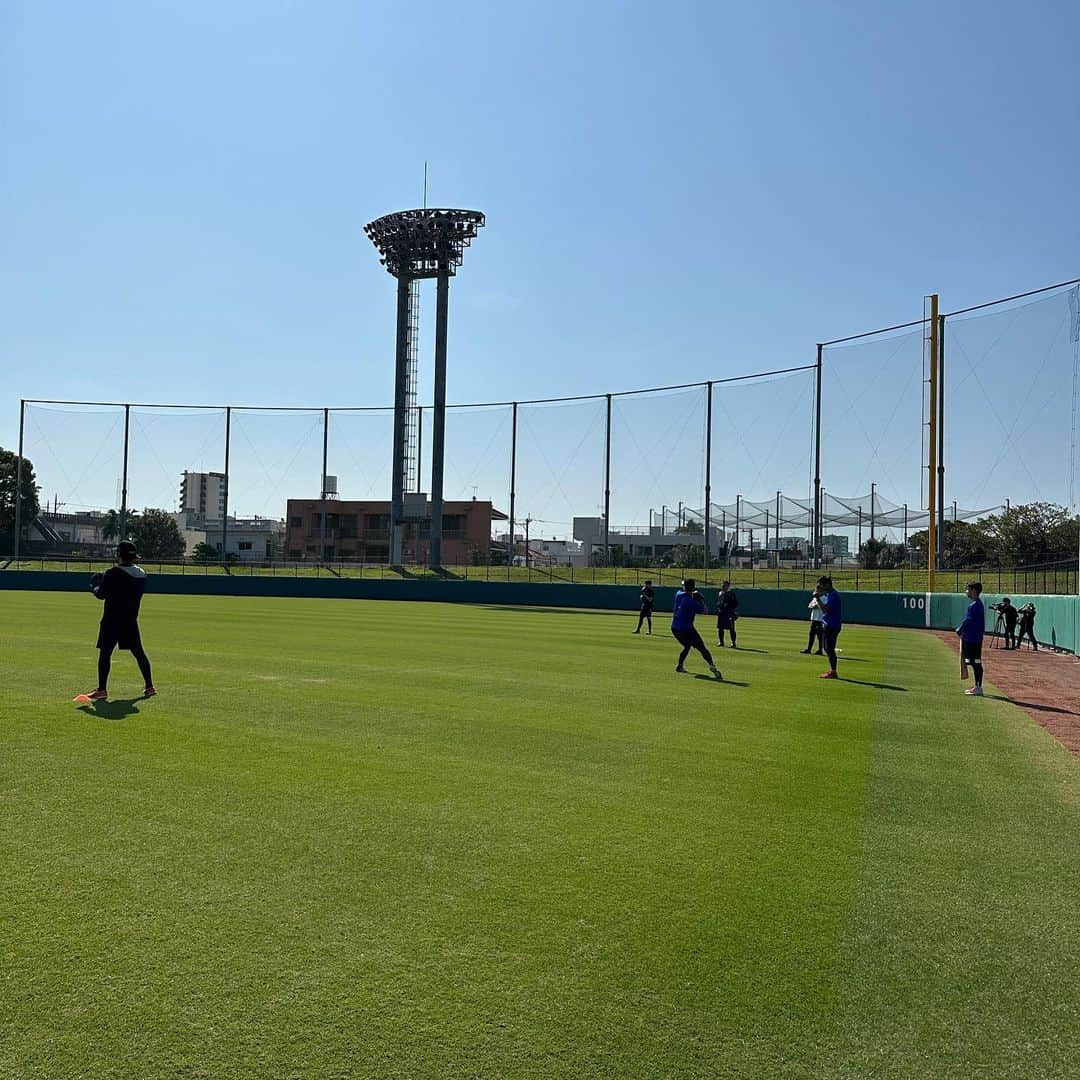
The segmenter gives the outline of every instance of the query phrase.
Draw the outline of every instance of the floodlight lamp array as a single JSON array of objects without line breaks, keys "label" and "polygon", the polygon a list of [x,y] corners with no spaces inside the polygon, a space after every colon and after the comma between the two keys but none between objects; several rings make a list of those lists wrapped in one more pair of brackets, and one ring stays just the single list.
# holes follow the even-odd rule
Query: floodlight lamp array
[{"label": "floodlight lamp array", "polygon": [[464,250],[485,223],[484,213],[472,210],[431,208],[401,211],[385,215],[365,225],[364,231],[379,252],[381,263],[392,276],[412,279],[437,277],[441,272],[452,276],[462,263]]}]

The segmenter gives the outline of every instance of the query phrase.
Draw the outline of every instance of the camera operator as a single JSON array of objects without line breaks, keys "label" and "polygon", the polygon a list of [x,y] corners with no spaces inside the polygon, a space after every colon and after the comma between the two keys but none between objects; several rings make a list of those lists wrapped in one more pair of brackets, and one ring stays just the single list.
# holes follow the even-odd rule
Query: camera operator
[{"label": "camera operator", "polygon": [[1011,602],[1010,597],[1005,597],[1000,604],[992,606],[1003,621],[1005,633],[1005,650],[1016,649],[1016,627],[1019,616],[1017,608]]},{"label": "camera operator", "polygon": [[1034,627],[1036,615],[1036,607],[1030,602],[1018,609],[1019,621],[1019,634],[1014,647],[1019,648],[1022,644],[1026,634],[1034,651],[1038,651],[1038,644],[1034,632]]}]

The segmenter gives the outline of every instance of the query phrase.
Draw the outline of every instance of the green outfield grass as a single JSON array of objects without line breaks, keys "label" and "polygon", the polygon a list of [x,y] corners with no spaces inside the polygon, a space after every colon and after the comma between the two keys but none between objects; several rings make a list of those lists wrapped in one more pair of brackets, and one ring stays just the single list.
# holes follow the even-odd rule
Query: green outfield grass
[{"label": "green outfield grass", "polygon": [[0,778],[0,1077],[567,1077],[1043,1078],[1075,1076],[1080,1053],[1080,763],[1008,701],[963,698],[954,653],[926,632],[849,627],[841,638],[843,682],[820,682],[821,660],[803,656],[805,625],[742,619],[739,650],[721,655],[727,683],[672,672],[676,650],[660,617],[655,637],[633,637],[628,615],[380,602],[147,596],[142,626],[161,696],[144,702],[131,657],[117,654],[110,704],[81,712],[69,699],[93,685],[96,603],[87,595],[0,592],[4,685]]}]

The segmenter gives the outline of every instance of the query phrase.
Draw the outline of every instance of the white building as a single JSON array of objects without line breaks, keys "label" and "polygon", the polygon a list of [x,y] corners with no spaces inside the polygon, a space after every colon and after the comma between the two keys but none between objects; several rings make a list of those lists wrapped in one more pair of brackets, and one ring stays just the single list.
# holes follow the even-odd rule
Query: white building
[{"label": "white building", "polygon": [[[257,517],[248,519],[229,516],[224,554],[239,562],[262,562],[283,558],[286,528],[284,520]],[[188,511],[171,515],[176,522],[185,543],[185,554],[190,557],[198,544],[205,543],[222,552],[223,532],[221,519],[205,520],[200,515]]]},{"label": "white building", "polygon": [[[676,531],[674,527],[666,530],[662,524],[649,526],[627,526],[611,527],[608,536],[608,545],[613,548],[621,548],[624,556],[654,560],[658,560],[678,547],[693,547],[704,548],[705,537],[703,528],[699,531]],[[587,556],[604,550],[604,517],[574,517],[573,522],[573,538],[581,543]],[[726,541],[722,529],[710,525],[710,552],[713,557],[719,557],[724,549]]]},{"label": "white building", "polygon": [[[53,512],[46,509],[39,514],[40,532],[46,540],[58,540],[63,543],[84,546],[103,545],[107,543],[102,534],[106,516],[99,512],[75,512],[69,513]],[[115,536],[111,541],[115,543]]]},{"label": "white building", "polygon": [[220,521],[225,513],[225,474],[213,472],[190,472],[185,470],[181,479],[179,508],[181,513],[189,512],[207,519]]}]

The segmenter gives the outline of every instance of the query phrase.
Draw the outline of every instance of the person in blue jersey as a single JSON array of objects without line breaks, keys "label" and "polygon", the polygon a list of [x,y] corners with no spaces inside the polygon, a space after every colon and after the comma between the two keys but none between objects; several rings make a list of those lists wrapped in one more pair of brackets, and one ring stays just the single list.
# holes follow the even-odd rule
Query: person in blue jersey
[{"label": "person in blue jersey", "polygon": [[682,581],[682,589],[676,595],[671,626],[672,634],[683,647],[675,670],[680,673],[685,671],[684,662],[692,647],[700,653],[716,679],[722,680],[722,674],[715,664],[712,656],[694,625],[695,616],[706,613],[706,604],[701,594],[697,592],[694,579],[689,578]]},{"label": "person in blue jersey", "polygon": [[824,644],[830,667],[828,671],[823,673],[819,678],[828,679],[838,679],[836,643],[843,626],[842,605],[840,594],[835,590],[831,577],[824,575],[818,579],[815,597],[821,610],[824,636]]},{"label": "person in blue jersey", "polygon": [[963,621],[956,631],[960,639],[962,660],[971,670],[974,676],[974,684],[964,692],[969,696],[983,696],[982,684],[983,680],[982,648],[985,631],[985,610],[981,599],[982,583],[974,581],[967,584],[966,594],[970,601]]},{"label": "person in blue jersey", "polygon": [[103,574],[93,574],[91,580],[91,590],[94,596],[105,604],[96,645],[99,651],[97,689],[75,700],[108,700],[107,686],[111,665],[111,657],[115,648],[130,651],[138,666],[145,683],[144,695],[148,697],[156,694],[152,678],[150,662],[142,646],[138,617],[147,577],[146,573],[136,565],[137,549],[132,541],[121,541],[117,547],[117,564]]}]

